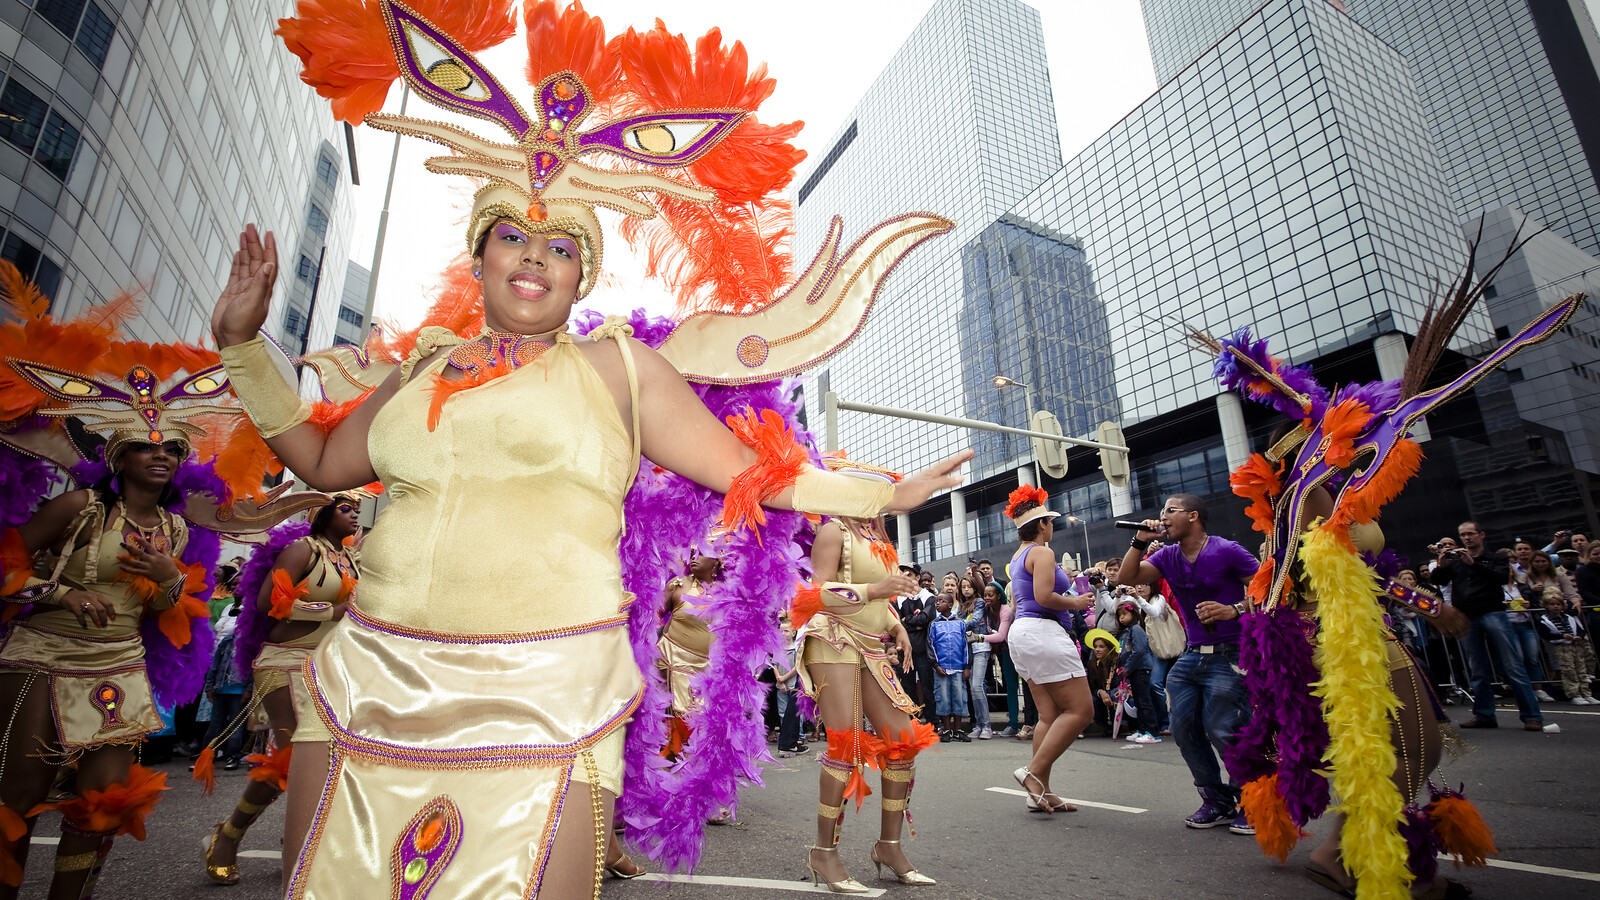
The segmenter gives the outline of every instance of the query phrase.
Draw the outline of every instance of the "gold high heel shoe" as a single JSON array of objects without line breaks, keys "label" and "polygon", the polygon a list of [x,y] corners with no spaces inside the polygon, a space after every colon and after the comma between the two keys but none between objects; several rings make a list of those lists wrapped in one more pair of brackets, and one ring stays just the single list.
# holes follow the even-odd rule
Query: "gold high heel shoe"
[{"label": "gold high heel shoe", "polygon": [[627,854],[623,853],[614,861],[608,861],[604,863],[604,870],[614,878],[624,880],[634,879],[647,874],[646,870],[631,859]]},{"label": "gold high heel shoe", "polygon": [[899,840],[880,839],[875,843],[870,852],[870,858],[875,866],[877,879],[881,879],[881,869],[883,865],[889,865],[891,872],[901,884],[912,885],[933,885],[938,884],[936,880],[922,874],[914,868],[904,873],[896,871],[893,866],[880,860],[877,850],[877,844],[900,844]]},{"label": "gold high heel shoe", "polygon": [[[241,879],[237,862],[226,866],[219,866],[212,863],[216,840],[224,831],[229,824],[225,821],[218,824],[211,837],[204,843],[206,875],[215,883],[221,885],[237,885]],[[231,838],[238,841],[238,837],[230,834]]]},{"label": "gold high heel shoe", "polygon": [[820,882],[832,893],[851,894],[862,894],[869,893],[869,888],[847,875],[843,880],[836,882],[822,881],[820,875],[811,863],[809,856],[809,851],[837,852],[837,846],[825,847],[813,845],[808,848],[807,868],[811,875],[814,887]]}]

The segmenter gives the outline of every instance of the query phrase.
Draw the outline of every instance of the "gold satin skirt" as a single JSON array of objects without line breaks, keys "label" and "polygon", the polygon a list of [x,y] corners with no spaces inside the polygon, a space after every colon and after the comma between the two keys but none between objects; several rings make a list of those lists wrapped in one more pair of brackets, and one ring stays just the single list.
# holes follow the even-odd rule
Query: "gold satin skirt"
[{"label": "gold satin skirt", "polygon": [[671,692],[672,700],[668,715],[682,718],[698,705],[698,699],[691,690],[691,679],[697,674],[704,671],[709,664],[709,656],[672,641],[666,634],[656,643],[661,655],[657,663]]},{"label": "gold satin skirt", "polygon": [[819,688],[809,670],[812,664],[834,664],[857,665],[867,672],[897,709],[912,714],[918,708],[899,683],[895,667],[890,660],[886,646],[880,637],[863,632],[823,611],[812,618],[800,649],[798,671],[804,691],[815,700]]},{"label": "gold satin skirt", "polygon": [[322,723],[311,697],[310,689],[304,674],[304,665],[319,644],[299,644],[292,642],[283,644],[268,643],[263,645],[253,664],[253,692],[256,698],[250,724],[252,730],[270,727],[270,720],[263,702],[267,695],[280,688],[288,688],[296,719],[296,726],[291,742],[325,742],[331,739],[331,735]]},{"label": "gold satin skirt", "polygon": [[418,897],[435,888],[434,897],[494,900],[536,896],[567,792],[579,781],[620,794],[624,727],[639,702],[643,682],[629,646],[625,615],[572,627],[525,634],[457,635],[408,629],[364,616],[352,605],[343,624],[328,637],[306,663],[315,709],[332,736],[329,776],[289,888],[290,898],[354,900]]},{"label": "gold satin skirt", "polygon": [[52,755],[58,752],[62,761],[72,760],[83,752],[107,745],[137,745],[148,735],[165,728],[157,712],[145,670],[143,642],[137,633],[121,637],[99,639],[63,633],[15,622],[0,649],[0,671],[33,672],[45,677],[52,699],[52,707],[59,746],[52,749]]}]

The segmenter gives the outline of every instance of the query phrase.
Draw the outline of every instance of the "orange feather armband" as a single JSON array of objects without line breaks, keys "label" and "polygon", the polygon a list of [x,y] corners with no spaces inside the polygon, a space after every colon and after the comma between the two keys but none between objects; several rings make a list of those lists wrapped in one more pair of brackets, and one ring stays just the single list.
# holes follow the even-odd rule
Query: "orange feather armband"
[{"label": "orange feather armband", "polygon": [[298,584],[293,582],[287,572],[279,568],[275,568],[272,573],[273,588],[270,597],[269,615],[273,618],[283,620],[291,617],[295,604],[309,593],[309,586],[303,581]]},{"label": "orange feather armband", "polygon": [[809,459],[805,449],[798,444],[792,431],[779,414],[772,410],[762,410],[759,417],[754,410],[747,408],[743,415],[728,416],[726,424],[738,438],[757,452],[758,458],[755,463],[734,477],[725,498],[721,521],[723,528],[730,530],[748,523],[758,526],[765,524],[766,518],[761,505],[790,487],[809,466]]}]

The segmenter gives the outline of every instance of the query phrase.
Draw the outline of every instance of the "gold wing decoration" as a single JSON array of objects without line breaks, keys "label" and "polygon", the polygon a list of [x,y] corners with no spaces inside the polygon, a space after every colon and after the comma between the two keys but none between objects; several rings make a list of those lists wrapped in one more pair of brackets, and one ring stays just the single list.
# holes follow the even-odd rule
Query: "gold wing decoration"
[{"label": "gold wing decoration", "polygon": [[269,530],[295,515],[323,507],[334,500],[329,494],[313,491],[292,491],[293,482],[286,482],[268,490],[261,499],[238,497],[229,505],[222,505],[208,495],[196,492],[186,499],[183,516],[194,524],[223,534],[232,540],[244,543],[265,543]]},{"label": "gold wing decoration", "polygon": [[303,356],[299,361],[316,372],[325,401],[337,405],[353,402],[375,389],[399,366],[398,362],[375,352],[377,345],[384,340],[381,329],[373,328],[362,346],[340,345]]},{"label": "gold wing decoration", "polygon": [[842,220],[836,216],[814,261],[791,287],[768,304],[744,313],[700,312],[682,321],[657,350],[690,381],[709,384],[735,385],[774,380],[798,374],[831,358],[859,334],[886,278],[899,262],[922,242],[953,230],[952,221],[931,213],[911,213],[886,221],[873,228],[841,255]]}]

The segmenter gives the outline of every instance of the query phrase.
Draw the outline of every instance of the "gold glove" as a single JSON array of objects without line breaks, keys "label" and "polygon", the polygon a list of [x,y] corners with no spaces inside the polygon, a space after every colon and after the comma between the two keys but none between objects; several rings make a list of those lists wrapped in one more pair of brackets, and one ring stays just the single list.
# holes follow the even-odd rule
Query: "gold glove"
[{"label": "gold glove", "polygon": [[288,621],[330,621],[335,619],[341,611],[335,604],[322,601],[295,601]]},{"label": "gold glove", "polygon": [[809,513],[861,519],[877,518],[893,496],[894,484],[882,481],[872,480],[808,467],[795,480],[793,491],[793,505],[795,510]]},{"label": "gold glove", "polygon": [[284,380],[267,351],[265,337],[258,335],[254,340],[222,349],[220,355],[236,394],[263,438],[271,439],[286,432],[309,419],[312,411],[312,405],[296,393],[295,388]]},{"label": "gold glove", "polygon": [[858,606],[868,601],[870,584],[855,584],[832,582],[826,582],[821,587],[821,598],[825,607]]}]

